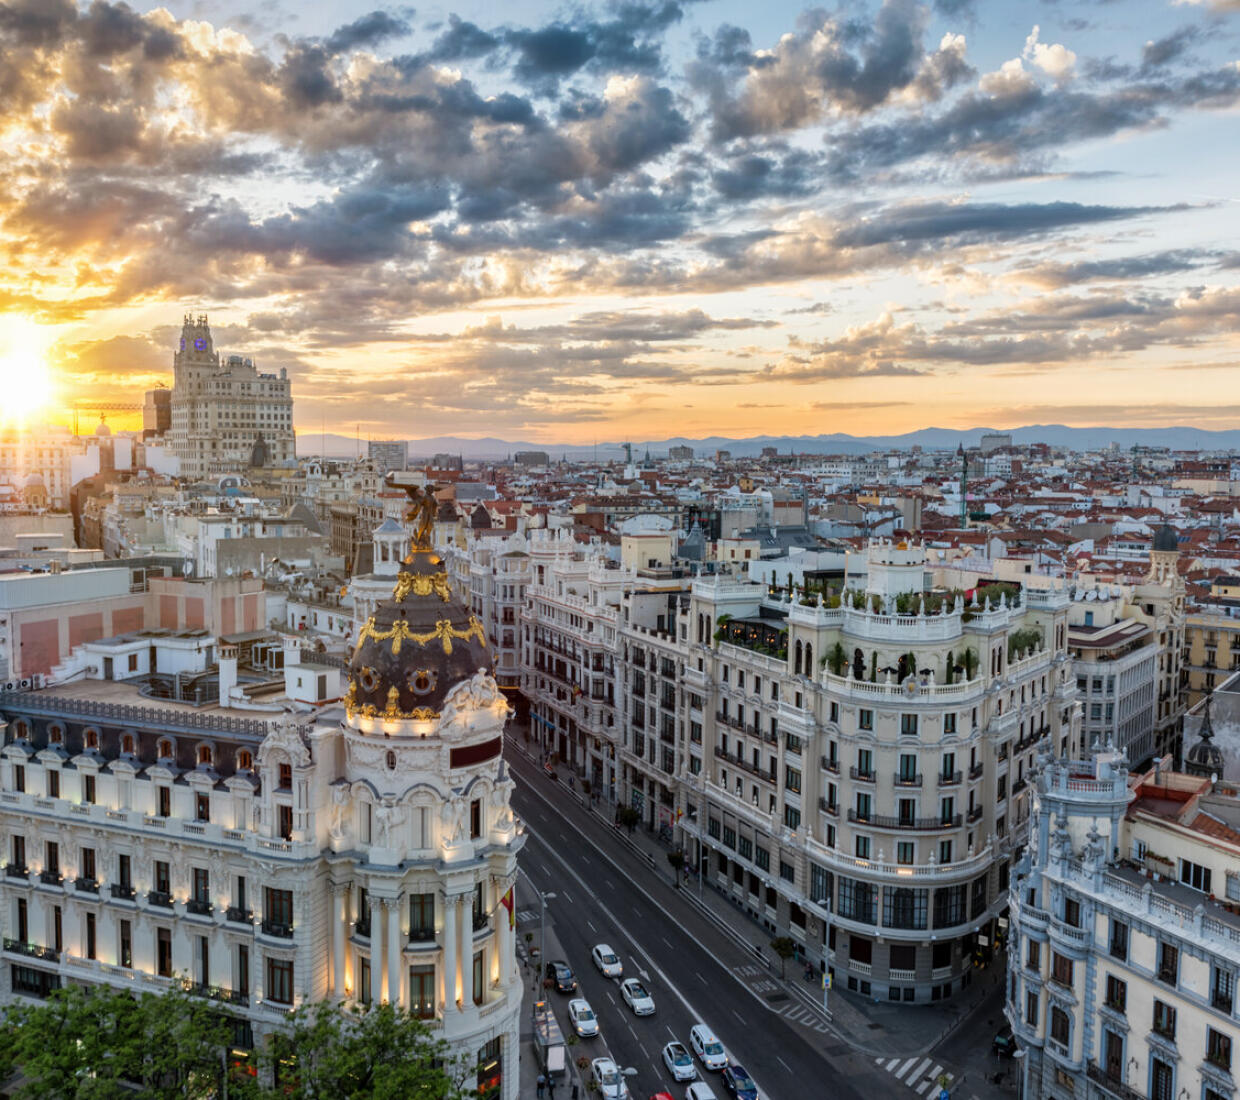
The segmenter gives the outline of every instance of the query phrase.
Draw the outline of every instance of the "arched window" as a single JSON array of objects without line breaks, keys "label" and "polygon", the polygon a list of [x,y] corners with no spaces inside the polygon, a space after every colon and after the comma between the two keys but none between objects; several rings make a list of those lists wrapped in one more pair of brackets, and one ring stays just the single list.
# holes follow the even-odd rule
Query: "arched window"
[{"label": "arched window", "polygon": [[122,737],[122,753],[129,755],[135,755],[135,740],[132,734],[124,734]]},{"label": "arched window", "polygon": [[173,757],[173,746],[171,741],[167,739],[161,739],[158,744],[157,757],[160,759],[168,759]]},{"label": "arched window", "polygon": [[237,769],[240,771],[248,771],[253,769],[253,757],[251,752],[247,750],[240,750],[237,755]]},{"label": "arched window", "polygon": [[28,740],[30,733],[30,725],[25,719],[19,718],[14,723],[14,735],[16,740]]},{"label": "arched window", "polygon": [[199,765],[204,765],[208,766],[212,764],[212,751],[210,747],[206,745],[199,746],[197,756]]},{"label": "arched window", "polygon": [[812,644],[807,642],[805,646],[804,665],[804,674],[808,677],[812,677],[814,672]]},{"label": "arched window", "polygon": [[64,736],[64,727],[57,723],[53,723],[48,727],[49,743],[54,744],[62,744]]},{"label": "arched window", "polygon": [[93,728],[88,728],[85,732],[85,745],[87,749],[96,750],[99,748],[99,731]]},{"label": "arched window", "polygon": [[389,771],[395,771],[396,767],[396,756],[394,751],[389,750],[386,754],[386,765]]},{"label": "arched window", "polygon": [[803,646],[801,641],[797,639],[794,649],[794,674],[800,674],[802,670],[803,650]]}]

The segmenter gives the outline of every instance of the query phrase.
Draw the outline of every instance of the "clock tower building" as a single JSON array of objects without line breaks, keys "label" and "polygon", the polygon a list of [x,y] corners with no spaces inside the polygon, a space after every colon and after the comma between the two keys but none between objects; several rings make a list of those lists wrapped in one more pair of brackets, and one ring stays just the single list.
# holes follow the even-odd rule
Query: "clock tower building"
[{"label": "clock tower building", "polygon": [[258,442],[264,444],[259,450],[273,466],[295,461],[295,438],[293,429],[291,388],[285,368],[278,375],[259,373],[251,359],[238,355],[222,356],[215,350],[206,315],[185,315],[178,351],[174,353],[174,382],[172,396],[170,442],[180,461],[181,476],[198,479],[249,468]]}]

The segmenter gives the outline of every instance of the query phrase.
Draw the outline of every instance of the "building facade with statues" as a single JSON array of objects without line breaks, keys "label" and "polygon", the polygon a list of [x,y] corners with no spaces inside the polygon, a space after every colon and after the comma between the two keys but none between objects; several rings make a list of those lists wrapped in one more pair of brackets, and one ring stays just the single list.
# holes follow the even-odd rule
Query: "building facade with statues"
[{"label": "building facade with statues", "polygon": [[[229,689],[226,706],[151,698],[143,654],[154,646],[163,672],[188,643],[181,639],[108,639],[117,656],[60,685],[0,696],[0,831],[7,871],[0,879],[0,997],[7,1001],[41,998],[67,983],[104,983],[155,993],[176,982],[225,1006],[239,1020],[239,1046],[260,1042],[302,1004],[327,999],[366,1004],[391,1001],[424,1019],[486,1096],[516,1098],[521,982],[516,963],[513,890],[523,833],[508,804],[512,787],[501,753],[509,706],[492,677],[490,652],[477,618],[452,599],[443,566],[424,540],[406,549],[364,624],[338,700],[314,706]],[[194,650],[223,665],[235,663],[236,645],[208,637]]]}]

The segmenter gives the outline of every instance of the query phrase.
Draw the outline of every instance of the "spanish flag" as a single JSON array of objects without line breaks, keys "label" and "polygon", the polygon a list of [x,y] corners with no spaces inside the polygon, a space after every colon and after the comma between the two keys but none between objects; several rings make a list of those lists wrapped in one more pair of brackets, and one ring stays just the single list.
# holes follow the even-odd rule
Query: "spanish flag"
[{"label": "spanish flag", "polygon": [[509,891],[501,898],[501,903],[508,911],[510,931],[515,929],[514,887],[510,887]]}]

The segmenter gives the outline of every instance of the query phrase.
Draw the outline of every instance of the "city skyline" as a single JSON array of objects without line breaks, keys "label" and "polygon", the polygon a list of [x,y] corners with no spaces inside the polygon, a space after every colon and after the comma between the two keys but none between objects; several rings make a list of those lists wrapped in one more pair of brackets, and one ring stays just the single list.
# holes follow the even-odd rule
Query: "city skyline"
[{"label": "city skyline", "polygon": [[4,315],[0,320],[0,362],[7,419],[67,420],[70,401],[140,401],[140,390],[168,382],[182,314],[208,312],[217,348],[290,373],[299,432],[404,438],[452,434],[583,445],[599,439],[819,434],[890,435],[929,426],[1002,429],[1028,424],[1231,427],[1240,409],[1240,386],[1233,379],[1240,294],[1233,126],[1240,89],[1240,9],[1234,1],[1076,5],[894,0],[824,11],[784,3],[753,11],[736,3],[513,4],[500,21],[486,4],[377,9],[365,4],[178,2],[159,7],[32,1],[6,4],[0,26],[7,64]]}]

